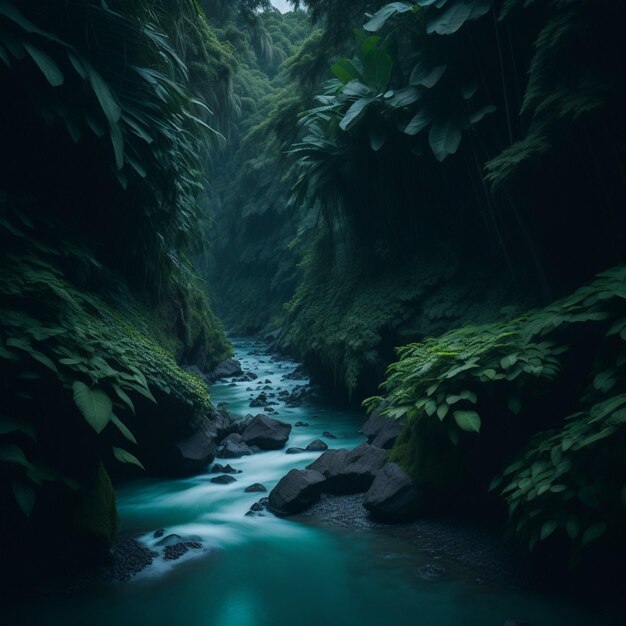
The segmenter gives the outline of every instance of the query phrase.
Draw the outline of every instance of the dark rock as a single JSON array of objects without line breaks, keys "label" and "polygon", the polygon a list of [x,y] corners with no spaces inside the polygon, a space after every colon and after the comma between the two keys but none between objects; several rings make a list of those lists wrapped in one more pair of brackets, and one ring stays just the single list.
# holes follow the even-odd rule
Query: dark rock
[{"label": "dark rock", "polygon": [[317,439],[312,442],[306,447],[306,451],[313,452],[322,452],[328,450],[328,446],[323,440]]},{"label": "dark rock", "polygon": [[[127,537],[117,542],[112,549],[112,562],[110,570],[107,573],[109,579],[123,582],[127,581],[151,565],[155,558],[159,556],[158,552],[151,550],[142,544],[134,537]],[[82,574],[81,579],[86,578]]]},{"label": "dark rock", "polygon": [[301,512],[319,500],[322,484],[326,481],[323,475],[313,470],[302,470],[292,469],[287,475],[283,477],[269,495],[269,509],[277,515],[285,516]]},{"label": "dark rock", "polygon": [[264,407],[269,405],[269,400],[266,394],[262,392],[248,404],[250,407],[255,408]]},{"label": "dark rock", "polygon": [[306,400],[315,395],[314,388],[309,385],[299,385],[294,387],[289,395],[285,399],[285,403],[287,406],[294,407],[299,406]]},{"label": "dark rock", "polygon": [[389,521],[399,521],[409,519],[418,513],[422,502],[422,496],[414,481],[395,463],[387,463],[377,475],[365,497],[364,506],[374,518]]},{"label": "dark rock", "polygon": [[297,427],[308,427],[309,425],[310,424],[305,422],[299,421],[295,423],[296,428]]},{"label": "dark rock", "polygon": [[376,409],[370,416],[363,426],[361,431],[368,439],[368,443],[384,449],[391,449],[397,438],[404,426],[402,423],[388,416],[382,414]]},{"label": "dark rock", "polygon": [[297,447],[291,447],[293,448],[289,448],[286,450],[286,454],[297,454],[304,453],[305,451],[305,449]]},{"label": "dark rock", "polygon": [[271,382],[271,380],[269,379],[265,379],[264,383],[266,384],[270,384]]},{"label": "dark rock", "polygon": [[232,358],[221,363],[213,370],[209,373],[208,378],[210,381],[214,381],[218,380],[242,375],[243,373],[240,362]]},{"label": "dark rock", "polygon": [[247,493],[255,493],[266,492],[267,490],[265,486],[259,483],[254,483],[256,484],[251,485],[243,490]]},{"label": "dark rock", "polygon": [[238,470],[229,465],[222,466],[221,464],[214,464],[211,469],[209,473],[228,474],[238,474],[242,473],[242,470]]},{"label": "dark rock", "polygon": [[264,516],[267,509],[269,499],[267,497],[263,497],[257,502],[252,505],[250,509],[246,514],[246,516]]},{"label": "dark rock", "polygon": [[238,423],[234,416],[229,413],[223,405],[218,405],[218,406],[213,415],[213,429],[215,433],[215,439],[219,442],[229,435],[238,431]]},{"label": "dark rock", "polygon": [[[263,390],[272,390],[272,389],[271,385],[265,385],[263,388]],[[270,394],[271,397],[274,394]]]},{"label": "dark rock", "polygon": [[254,512],[260,512],[266,510],[269,500],[269,498],[265,497],[263,498],[262,498],[251,506],[250,510]]},{"label": "dark rock", "polygon": [[185,474],[190,474],[197,473],[204,469],[213,459],[216,453],[215,434],[214,426],[211,420],[205,417],[200,422],[192,434],[189,436],[176,442],[174,448],[173,454],[164,456],[165,459],[169,460],[168,469],[174,473]]},{"label": "dark rock", "polygon": [[165,546],[172,546],[184,542],[183,538],[177,534],[169,534],[160,540],[156,545],[160,547]]},{"label": "dark rock", "polygon": [[281,379],[288,380],[303,380],[307,379],[307,377],[303,366],[298,366],[291,372],[283,375]]},{"label": "dark rock", "polygon": [[327,478],[322,490],[331,493],[359,493],[368,489],[379,471],[385,463],[388,452],[365,443],[350,451],[342,449],[326,451],[313,463],[306,468],[317,471]]},{"label": "dark rock", "polygon": [[337,439],[337,436],[327,431],[324,431],[322,434],[323,437],[331,439]]},{"label": "dark rock", "polygon": [[281,449],[286,443],[289,437],[291,430],[291,425],[269,417],[265,415],[259,414],[253,418],[242,433],[242,438],[245,443],[249,445],[254,445],[264,450],[272,450]]},{"label": "dark rock", "polygon": [[163,529],[159,529],[155,531],[153,535],[154,538],[158,538],[163,537],[165,530]]},{"label": "dark rock", "polygon": [[211,484],[212,483],[219,484],[230,484],[237,481],[238,480],[231,475],[221,475],[210,479]]},{"label": "dark rock", "polygon": [[232,433],[225,438],[217,452],[217,458],[238,458],[252,454],[252,452],[246,443],[242,439],[241,435],[238,433]]},{"label": "dark rock", "polygon": [[167,546],[164,550],[164,560],[177,560],[190,550],[184,543],[177,543],[179,544]]}]

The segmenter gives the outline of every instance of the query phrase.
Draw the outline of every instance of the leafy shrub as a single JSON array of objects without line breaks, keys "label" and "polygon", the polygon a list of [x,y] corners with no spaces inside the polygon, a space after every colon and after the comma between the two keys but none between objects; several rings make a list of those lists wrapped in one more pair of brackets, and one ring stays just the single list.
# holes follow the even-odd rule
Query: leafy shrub
[{"label": "leafy shrub", "polygon": [[[533,548],[537,541],[546,539],[559,529],[566,531],[571,541],[584,545],[603,534],[609,527],[613,530],[624,522],[623,488],[626,478],[620,454],[624,444],[626,396],[622,373],[626,358],[626,268],[619,267],[600,274],[594,282],[543,309],[535,310],[514,319],[475,326],[468,326],[397,349],[399,360],[389,366],[384,386],[387,396],[368,399],[365,404],[371,408],[379,406],[384,413],[406,421],[408,433],[419,430],[421,424],[440,423],[452,443],[462,448],[472,446],[471,439],[497,421],[507,420],[509,430],[516,431],[515,422],[530,422],[537,433],[527,449],[491,483],[507,500],[513,531]],[[558,389],[565,389],[570,401],[579,407],[572,415],[560,414],[555,429],[545,431],[551,420],[550,412],[562,410],[563,396],[558,393],[551,408],[549,397]],[[408,455],[419,454],[419,443],[409,434],[398,441],[405,449],[394,453],[406,460]],[[491,449],[491,473],[499,472]],[[517,440],[518,451],[528,442]],[[412,451],[406,449],[407,441],[413,440]],[[533,415],[543,405],[543,414]]]}]

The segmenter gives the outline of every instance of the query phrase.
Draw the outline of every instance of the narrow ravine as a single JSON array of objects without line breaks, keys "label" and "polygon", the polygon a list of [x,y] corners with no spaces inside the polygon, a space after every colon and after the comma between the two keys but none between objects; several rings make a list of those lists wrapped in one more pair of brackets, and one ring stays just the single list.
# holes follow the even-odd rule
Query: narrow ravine
[{"label": "narrow ravine", "polygon": [[[138,534],[142,543],[160,553],[152,565],[128,582],[91,586],[78,592],[14,606],[16,624],[155,626],[174,624],[178,626],[332,626],[379,626],[385,624],[431,626],[501,626],[510,618],[536,626],[577,626],[610,624],[610,618],[571,602],[524,591],[507,581],[487,580],[481,571],[432,548],[433,537],[426,551],[419,531],[389,532],[383,528],[332,526],[318,516],[304,516],[296,520],[275,518],[270,512],[262,516],[246,516],[246,512],[264,494],[244,492],[245,487],[261,482],[269,491],[290,468],[303,468],[319,456],[319,451],[292,455],[280,450],[227,461],[239,472],[234,483],[222,485],[209,482],[216,474],[205,473],[180,480],[141,479],[118,489],[118,499],[123,535]],[[268,355],[263,344],[245,339],[233,341],[244,370],[258,374],[257,380],[242,382],[223,381],[211,387],[213,402],[225,402],[235,416],[257,411],[248,405],[264,386],[268,394],[290,391],[308,381],[283,378],[295,370],[298,364],[284,357]],[[274,406],[279,418],[294,425],[288,447],[302,447],[327,433],[325,440],[331,448],[351,448],[364,441],[359,432],[364,416],[319,400],[298,407]],[[172,534],[193,538],[198,545],[176,560],[165,560],[162,538]]]}]

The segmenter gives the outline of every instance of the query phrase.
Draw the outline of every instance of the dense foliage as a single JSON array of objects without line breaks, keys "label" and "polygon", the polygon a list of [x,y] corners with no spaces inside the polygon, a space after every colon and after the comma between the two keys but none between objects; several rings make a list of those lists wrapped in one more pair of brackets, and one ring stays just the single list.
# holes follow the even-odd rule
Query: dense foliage
[{"label": "dense foliage", "polygon": [[[545,540],[557,531],[567,534],[572,542],[583,546],[608,531],[616,537],[623,531],[626,475],[622,461],[626,399],[620,373],[626,362],[624,347],[626,271],[621,267],[602,273],[594,282],[545,308],[532,311],[507,321],[465,327],[398,349],[398,361],[390,366],[384,386],[387,396],[368,400],[368,404],[382,406],[382,412],[406,421],[406,429],[393,455],[406,465],[421,484],[438,484],[442,476],[433,475],[428,456],[420,455],[420,434],[449,438],[446,454],[464,457],[466,483],[475,481],[483,491],[489,478],[497,474],[490,487],[499,491],[509,504],[511,529],[532,547],[539,540]],[[435,435],[428,422],[442,425]],[[522,449],[535,432],[531,442]]]},{"label": "dense foliage", "polygon": [[[0,76],[6,96],[1,105],[4,150],[11,155],[0,172],[0,357],[2,412],[0,419],[0,526],[12,545],[3,540],[3,551],[17,549],[23,540],[39,551],[38,529],[57,526],[59,551],[69,542],[78,553],[84,540],[99,548],[111,541],[116,528],[115,500],[108,474],[121,462],[142,466],[158,439],[179,436],[212,410],[205,384],[179,367],[180,362],[209,369],[231,354],[229,346],[207,300],[205,287],[191,261],[200,258],[207,229],[205,168],[210,152],[224,142],[214,125],[221,122],[206,103],[228,111],[228,48],[220,44],[194,2],[103,2],[75,0],[61,4],[17,1],[0,2]],[[19,534],[5,531],[18,525]]]}]

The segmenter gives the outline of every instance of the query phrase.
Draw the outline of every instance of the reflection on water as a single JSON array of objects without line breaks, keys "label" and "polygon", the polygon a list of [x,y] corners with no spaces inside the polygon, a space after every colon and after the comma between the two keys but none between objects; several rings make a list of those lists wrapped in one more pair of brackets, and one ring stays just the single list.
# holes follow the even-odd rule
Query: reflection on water
[{"label": "reflection on water", "polygon": [[[203,544],[203,550],[191,550],[176,562],[159,559],[130,583],[120,583],[61,599],[16,608],[10,623],[55,626],[382,626],[500,626],[509,618],[521,618],[533,626],[607,626],[612,622],[580,607],[514,590],[479,586],[472,577],[451,575],[431,582],[416,575],[423,557],[375,531],[319,528],[273,517],[245,517],[245,513],[262,494],[244,494],[244,488],[260,481],[269,491],[290,468],[307,466],[319,453],[291,455],[275,450],[228,462],[243,473],[235,475],[238,481],[228,485],[211,484],[209,473],[178,480],[142,479],[119,489],[118,499],[123,531],[141,533],[141,540],[150,547],[159,550],[156,528],[185,537],[193,536]],[[273,388],[268,393],[290,390],[305,381],[282,380],[283,375],[292,371],[297,364],[285,359],[272,360],[251,341],[234,342],[244,369],[258,373],[258,381],[212,385],[213,402],[226,402],[232,414],[258,413],[248,403],[266,384]],[[293,424],[302,420],[310,425],[294,427],[288,446],[302,448],[328,430],[338,438],[325,440],[331,448],[354,447],[364,440],[359,431],[363,416],[322,403],[290,408],[277,405],[278,417]]]}]

